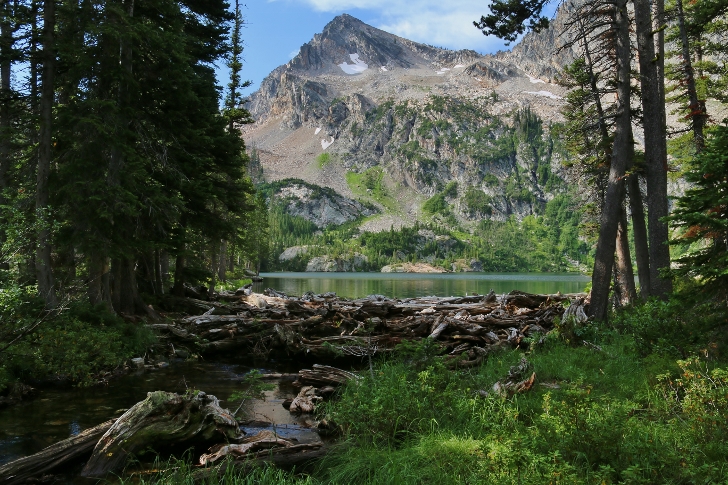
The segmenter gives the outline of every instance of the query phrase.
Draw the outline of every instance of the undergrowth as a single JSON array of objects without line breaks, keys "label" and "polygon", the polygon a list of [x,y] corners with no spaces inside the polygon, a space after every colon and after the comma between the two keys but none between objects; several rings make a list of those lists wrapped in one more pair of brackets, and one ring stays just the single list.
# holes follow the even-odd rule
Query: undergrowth
[{"label": "undergrowth", "polygon": [[85,386],[95,383],[99,372],[112,370],[131,357],[138,356],[154,341],[154,334],[141,325],[128,322],[111,313],[103,306],[94,307],[86,303],[75,301],[63,302],[55,312],[46,312],[34,286],[19,286],[6,278],[0,287],[0,392],[6,391],[19,381],[30,382],[50,379],[67,381],[76,385]]},{"label": "undergrowth", "polygon": [[[250,476],[261,477],[258,483],[413,484],[433,483],[536,484],[728,484],[728,366],[720,351],[722,344],[715,331],[725,326],[725,313],[715,308],[688,306],[672,302],[651,302],[614,316],[609,323],[588,324],[580,329],[578,342],[553,331],[541,345],[530,341],[527,349],[491,352],[481,368],[452,371],[434,341],[402,346],[397,354],[377,362],[372,373],[364,372],[361,380],[344,386],[335,398],[320,409],[321,417],[337,424],[344,434],[327,457],[306,475],[258,469],[253,475],[241,474],[216,483],[249,483]],[[506,398],[492,391],[492,385],[525,355],[537,374],[536,385],[528,392]],[[590,346],[580,344],[588,338]],[[680,343],[686,334],[688,343]]]}]

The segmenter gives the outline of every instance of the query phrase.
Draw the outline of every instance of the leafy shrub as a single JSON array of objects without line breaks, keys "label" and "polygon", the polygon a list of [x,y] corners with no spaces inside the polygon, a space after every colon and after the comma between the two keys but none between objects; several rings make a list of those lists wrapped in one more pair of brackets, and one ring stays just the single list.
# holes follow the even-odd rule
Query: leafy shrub
[{"label": "leafy shrub", "polygon": [[435,214],[444,213],[448,211],[449,206],[443,194],[439,193],[432,197],[427,200],[423,205],[423,210],[430,214]]},{"label": "leafy shrub", "polygon": [[0,318],[4,323],[0,340],[2,347],[9,345],[0,355],[0,391],[16,380],[65,379],[82,386],[92,384],[97,373],[120,365],[129,358],[142,353],[154,340],[153,334],[145,328],[125,321],[111,313],[102,306],[93,307],[87,303],[71,302],[59,314],[47,314],[43,309],[43,302],[35,296],[38,291],[34,288],[7,284],[0,292]]},{"label": "leafy shrub", "polygon": [[699,310],[695,308],[686,308],[685,302],[675,299],[667,301],[652,300],[642,305],[631,308],[614,316],[614,326],[619,330],[633,336],[638,353],[643,356],[653,353],[670,355],[679,358],[685,358],[699,341],[707,326],[705,320],[701,319]]}]

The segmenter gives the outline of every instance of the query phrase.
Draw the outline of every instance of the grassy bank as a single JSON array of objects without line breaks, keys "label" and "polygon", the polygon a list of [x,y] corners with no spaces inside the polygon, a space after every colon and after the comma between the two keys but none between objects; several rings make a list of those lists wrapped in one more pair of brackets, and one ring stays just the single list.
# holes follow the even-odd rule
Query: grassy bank
[{"label": "grassy bank", "polygon": [[[378,362],[372,374],[365,371],[363,381],[345,386],[337,398],[322,409],[322,414],[345,430],[343,439],[317,468],[305,476],[264,469],[223,479],[223,483],[335,483],[339,484],[460,483],[517,484],[575,483],[613,484],[624,483],[728,483],[728,368],[724,352],[725,312],[709,304],[695,306],[675,298],[670,302],[653,302],[614,316],[609,324],[578,326],[563,324],[542,343],[531,342],[528,350],[493,352],[480,368],[454,371],[446,365],[433,344],[402,348],[398,355]],[[525,355],[537,376],[537,384],[526,393],[505,397],[492,393],[491,386]],[[144,483],[181,483],[186,472],[178,468],[175,476],[161,476]]]}]

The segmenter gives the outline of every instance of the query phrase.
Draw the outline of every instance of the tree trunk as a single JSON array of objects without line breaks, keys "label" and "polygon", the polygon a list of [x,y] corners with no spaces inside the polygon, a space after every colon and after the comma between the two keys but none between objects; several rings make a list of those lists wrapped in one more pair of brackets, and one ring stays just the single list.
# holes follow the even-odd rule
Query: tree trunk
[{"label": "tree trunk", "polygon": [[[660,72],[658,64],[660,60],[656,53],[650,0],[634,0],[642,102],[645,145],[646,178],[647,186],[650,266],[650,295],[665,298],[672,290],[672,280],[660,277],[660,270],[670,266],[670,258],[668,242],[668,225],[663,219],[668,215],[666,125],[664,119],[664,71]],[[658,46],[658,51],[663,47]]]},{"label": "tree trunk", "polygon": [[160,268],[162,283],[162,289],[164,294],[168,290],[168,286],[170,278],[169,265],[169,256],[168,252],[164,250],[160,250],[159,253],[160,264]]},{"label": "tree trunk", "polygon": [[619,302],[621,306],[628,306],[633,304],[636,299],[636,291],[628,238],[628,229],[626,212],[623,207],[621,212],[619,222],[617,234],[616,255],[616,280],[619,286],[621,298]]},{"label": "tree trunk", "polygon": [[226,275],[228,255],[228,245],[227,241],[222,241],[220,248],[220,253],[218,265],[218,277],[221,282],[226,282]]},{"label": "tree trunk", "polygon": [[131,315],[137,313],[139,299],[135,271],[136,261],[125,257],[112,260],[112,272],[113,277],[112,286],[112,301],[114,309],[117,313]]},{"label": "tree trunk", "polygon": [[[0,15],[0,206],[5,205],[7,201],[4,196],[4,191],[8,188],[9,182],[7,178],[8,172],[11,165],[10,155],[11,133],[11,117],[10,108],[12,95],[11,84],[11,52],[13,45],[12,26],[10,21],[11,13],[10,1],[4,1]],[[5,221],[0,220],[0,270],[9,270],[9,264],[3,256],[1,249],[6,240]]]},{"label": "tree trunk", "polygon": [[650,282],[649,259],[648,240],[642,196],[639,184],[639,180],[636,174],[632,174],[627,179],[630,211],[633,224],[633,230],[635,250],[635,257],[637,264],[638,274],[640,286],[640,298],[647,299],[650,294]]},{"label": "tree trunk", "polygon": [[51,261],[51,254],[49,200],[49,190],[48,185],[51,167],[52,147],[52,111],[54,100],[55,48],[54,30],[55,26],[55,0],[46,0],[44,4],[42,85],[40,107],[40,124],[38,154],[36,195],[36,216],[40,223],[40,228],[37,235],[36,258],[36,273],[39,293],[44,300],[47,310],[57,307],[56,290]]},{"label": "tree trunk", "polygon": [[185,274],[186,259],[183,253],[185,249],[184,244],[177,255],[176,260],[174,278],[174,284],[171,293],[176,296],[181,297],[185,297],[185,291],[184,287],[185,279],[184,272]]},{"label": "tree trunk", "polygon": [[620,0],[616,3],[615,26],[617,69],[616,75],[617,87],[617,112],[615,120],[615,131],[610,168],[595,257],[595,263],[592,278],[592,291],[589,311],[592,318],[596,320],[604,320],[607,315],[612,268],[614,263],[618,227],[624,194],[624,177],[626,169],[630,163],[629,157],[633,143],[631,126],[630,105],[630,51],[629,18],[625,0]]},{"label": "tree trunk", "polygon": [[698,96],[695,81],[694,71],[691,58],[690,45],[686,29],[682,0],[676,0],[676,7],[682,52],[684,77],[685,87],[687,91],[689,102],[689,118],[691,119],[696,153],[702,152],[705,146],[704,130],[707,119],[707,112],[704,100],[700,100]]},{"label": "tree trunk", "polygon": [[161,262],[161,253],[159,249],[155,249],[153,253],[152,262],[153,266],[154,288],[155,294],[160,295],[164,294],[164,285],[162,273]]},{"label": "tree trunk", "polygon": [[92,254],[88,261],[88,292],[89,302],[93,305],[104,303],[109,311],[113,311],[113,306],[111,300],[109,265],[109,259],[98,252],[97,254]]}]

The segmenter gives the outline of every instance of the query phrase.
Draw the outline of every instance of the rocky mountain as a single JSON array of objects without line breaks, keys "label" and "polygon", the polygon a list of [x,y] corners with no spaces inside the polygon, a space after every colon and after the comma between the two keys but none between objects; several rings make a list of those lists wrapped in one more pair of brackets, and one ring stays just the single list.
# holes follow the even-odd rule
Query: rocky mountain
[{"label": "rocky mountain", "polygon": [[[359,218],[363,232],[410,226],[416,221],[447,221],[464,226],[485,219],[501,221],[539,213],[564,186],[561,176],[563,152],[551,129],[560,121],[565,89],[555,83],[557,68],[570,59],[570,51],[555,52],[562,18],[558,14],[551,28],[537,34],[529,34],[512,51],[483,56],[471,50],[454,51],[417,43],[374,28],[347,14],[336,17],[289,62],[270,73],[246,105],[257,122],[244,128],[245,143],[254,150],[258,177],[277,186],[270,199],[286,207],[289,214],[304,218],[321,228]],[[330,189],[324,200],[316,197],[324,193],[310,189],[315,186]]]}]

